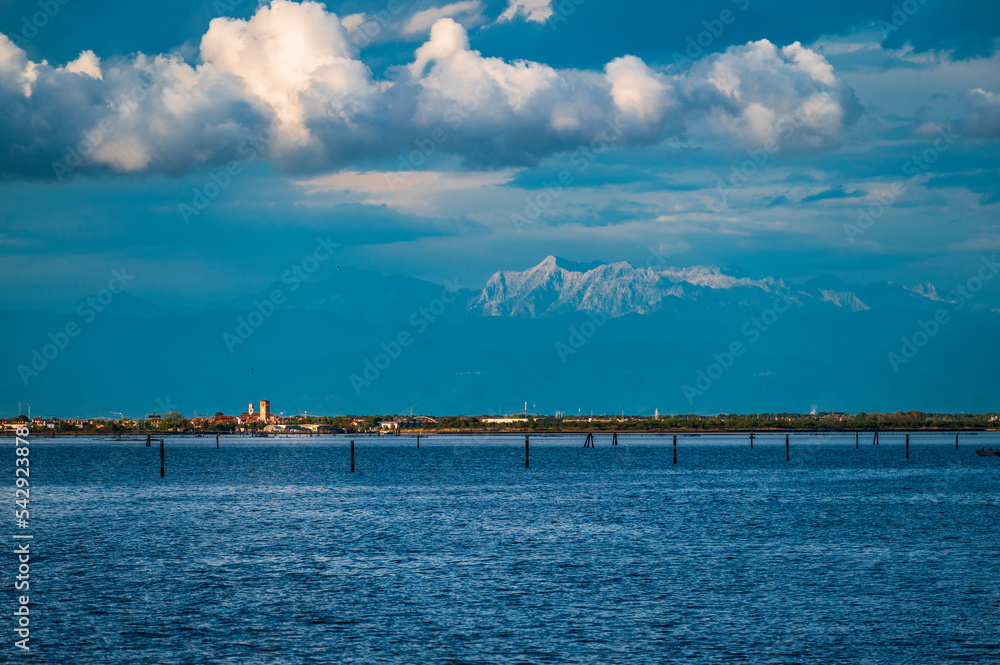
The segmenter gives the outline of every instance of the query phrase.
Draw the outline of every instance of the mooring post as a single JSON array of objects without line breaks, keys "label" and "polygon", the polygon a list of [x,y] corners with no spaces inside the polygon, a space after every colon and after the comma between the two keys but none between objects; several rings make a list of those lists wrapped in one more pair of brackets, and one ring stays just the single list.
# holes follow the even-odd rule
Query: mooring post
[{"label": "mooring post", "polygon": [[786,462],[790,460],[789,443],[789,434],[786,434]]},{"label": "mooring post", "polygon": [[910,435],[906,434],[905,442],[906,454],[906,459],[909,459],[909,443]]},{"label": "mooring post", "polygon": [[753,448],[755,435],[752,431],[750,434],[750,446],[752,450]]},{"label": "mooring post", "polygon": [[355,441],[351,440],[350,445],[350,460],[351,472],[355,472],[354,453],[354,442]]},{"label": "mooring post", "polygon": [[859,449],[859,432],[856,431],[856,449]]},{"label": "mooring post", "polygon": [[673,464],[676,465],[677,461],[677,435],[673,435]]},{"label": "mooring post", "polygon": [[525,434],[525,468],[529,468],[529,436]]},{"label": "mooring post", "polygon": [[955,437],[955,449],[958,450],[959,448],[959,434],[960,433],[956,432]]},{"label": "mooring post", "polygon": [[617,432],[614,432],[613,435],[612,445],[616,446],[618,445],[618,441]]},{"label": "mooring post", "polygon": [[147,434],[146,443],[146,447],[150,447],[151,445],[151,435],[149,434]]},{"label": "mooring post", "polygon": [[161,437],[160,442],[160,460],[161,464],[160,473],[161,478],[165,477],[165,458],[164,445],[164,441]]},{"label": "mooring post", "polygon": [[417,449],[419,449],[420,445],[420,433],[418,433],[417,436]]},{"label": "mooring post", "polygon": [[219,449],[219,434],[217,433],[216,437],[217,449]]}]

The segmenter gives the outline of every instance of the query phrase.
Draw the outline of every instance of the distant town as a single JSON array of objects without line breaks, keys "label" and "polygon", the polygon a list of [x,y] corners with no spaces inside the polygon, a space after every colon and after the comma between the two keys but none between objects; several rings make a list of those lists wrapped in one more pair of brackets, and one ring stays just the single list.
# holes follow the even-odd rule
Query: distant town
[{"label": "distant town", "polygon": [[223,414],[185,416],[176,411],[147,414],[144,418],[110,417],[87,418],[33,417],[29,414],[0,420],[0,431],[12,431],[28,422],[32,432],[50,435],[118,435],[128,433],[284,435],[305,435],[346,433],[396,435],[406,432],[553,432],[598,431],[636,432],[763,431],[982,430],[1000,429],[1000,414],[948,414],[913,411],[888,413],[843,413],[834,411],[808,414],[784,413],[693,415],[636,415],[614,414],[568,416],[562,413],[547,415],[523,413],[504,415],[454,416],[405,415],[391,414],[320,416],[304,414],[285,416],[272,413],[270,400],[261,400],[257,405],[250,403],[246,411],[237,415]]}]

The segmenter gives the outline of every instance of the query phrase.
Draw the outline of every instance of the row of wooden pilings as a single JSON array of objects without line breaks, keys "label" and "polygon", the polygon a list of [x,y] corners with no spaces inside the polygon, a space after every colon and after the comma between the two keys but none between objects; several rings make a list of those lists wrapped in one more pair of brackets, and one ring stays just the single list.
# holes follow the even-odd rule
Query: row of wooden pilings
[{"label": "row of wooden pilings", "polygon": [[[164,439],[160,437],[160,476],[165,478],[165,454]],[[530,468],[530,446],[529,435],[525,435],[525,468]],[[355,472],[355,460],[354,441],[353,438],[350,442],[350,471]],[[588,432],[583,448],[595,448],[595,438],[592,432]],[[786,462],[790,461],[790,434],[785,433],[785,444]],[[672,464],[677,465],[677,435],[675,434],[672,441],[673,459]],[[909,446],[910,434],[905,434],[905,458],[909,459]],[[618,433],[613,431],[611,445],[618,446]],[[749,435],[750,449],[754,448],[755,433],[751,431]],[[879,431],[874,431],[873,445],[879,445]],[[959,433],[955,432],[955,450],[959,449]],[[152,442],[151,435],[147,434],[145,446],[150,447]],[[859,449],[860,433],[856,431],[856,449]],[[416,446],[419,450],[421,433],[416,435]],[[219,447],[219,435],[216,434],[217,450]]]},{"label": "row of wooden pilings", "polygon": [[[595,448],[595,441],[593,433],[588,432],[584,444],[584,448]],[[525,468],[529,468],[529,435],[525,435]],[[676,464],[677,435],[674,435],[673,442],[674,454],[673,463]],[[612,432],[612,446],[618,446],[618,432]]]},{"label": "row of wooden pilings", "polygon": [[[524,446],[525,468],[530,468],[530,435],[525,435]],[[677,465],[677,434],[672,436],[672,464]],[[593,433],[588,432],[583,448],[595,448],[595,439]],[[785,444],[786,462],[790,461],[790,434],[785,433]],[[351,462],[351,471],[355,471],[354,458],[354,441],[351,440],[350,458]],[[909,434],[905,434],[905,457],[909,460]],[[618,446],[618,433],[613,431],[611,445]],[[755,433],[751,432],[749,436],[751,450],[754,446]],[[873,444],[877,446],[879,433],[875,431],[874,435]],[[955,433],[955,446],[958,451],[959,434]],[[859,449],[859,432],[856,432],[856,449]],[[417,448],[419,449],[420,434],[417,434]]]}]

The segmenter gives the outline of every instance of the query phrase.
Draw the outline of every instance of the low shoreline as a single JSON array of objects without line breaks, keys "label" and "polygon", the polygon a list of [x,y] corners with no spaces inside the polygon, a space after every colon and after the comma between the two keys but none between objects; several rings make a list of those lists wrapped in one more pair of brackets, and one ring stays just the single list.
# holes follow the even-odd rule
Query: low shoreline
[{"label": "low shoreline", "polygon": [[216,436],[231,438],[304,438],[329,437],[390,438],[440,436],[492,436],[515,435],[537,436],[596,435],[684,435],[688,436],[709,435],[727,435],[810,434],[861,434],[888,433],[911,434],[974,434],[998,432],[1000,428],[883,427],[849,429],[821,428],[695,429],[688,428],[651,430],[645,429],[610,428],[544,429],[505,429],[491,430],[469,429],[414,429],[395,432],[337,432],[323,433],[290,431],[259,434],[236,432],[179,432],[157,431],[93,432],[55,432],[40,430],[32,431],[29,436],[35,438],[82,438],[144,439],[148,436],[153,440],[161,438],[212,438]]}]

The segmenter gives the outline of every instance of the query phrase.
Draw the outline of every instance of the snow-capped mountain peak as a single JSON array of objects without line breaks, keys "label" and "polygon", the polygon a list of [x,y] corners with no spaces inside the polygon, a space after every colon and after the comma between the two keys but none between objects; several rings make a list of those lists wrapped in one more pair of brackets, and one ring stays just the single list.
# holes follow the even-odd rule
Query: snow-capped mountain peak
[{"label": "snow-capped mountain peak", "polygon": [[771,277],[756,278],[734,275],[714,266],[636,268],[626,262],[603,264],[582,264],[548,256],[537,265],[524,271],[502,270],[491,276],[481,293],[470,301],[469,308],[487,316],[541,317],[578,311],[600,313],[615,317],[631,314],[645,315],[689,302],[719,308],[768,306],[776,297],[787,298],[799,305],[809,301],[857,312],[871,309],[852,291],[811,288],[793,293],[782,279]]}]

